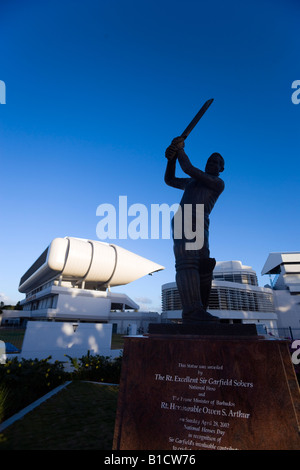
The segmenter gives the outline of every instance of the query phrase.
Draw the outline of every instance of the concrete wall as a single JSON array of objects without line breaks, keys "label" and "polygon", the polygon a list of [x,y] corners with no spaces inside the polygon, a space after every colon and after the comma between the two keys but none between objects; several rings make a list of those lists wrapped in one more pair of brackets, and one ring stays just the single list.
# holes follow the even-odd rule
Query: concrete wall
[{"label": "concrete wall", "polygon": [[64,362],[68,360],[65,355],[71,356],[73,358],[78,358],[86,355],[89,350],[91,354],[95,354],[113,357],[118,357],[120,354],[120,350],[111,350],[112,324],[90,323],[54,322],[40,321],[28,321],[22,349],[19,356],[28,359],[43,359],[52,356],[51,361],[59,360]]},{"label": "concrete wall", "polygon": [[92,320],[101,318],[102,319],[107,319],[110,311],[110,299],[103,297],[88,295],[77,294],[75,289],[73,289],[73,292],[64,293],[60,293],[58,299],[57,308],[53,310],[53,314],[57,319],[61,316],[73,318],[87,318]]},{"label": "concrete wall", "polygon": [[290,328],[300,329],[300,295],[296,295],[292,296],[288,290],[274,290],[273,292],[274,300],[276,311],[278,318],[278,327],[283,328],[292,327]]}]

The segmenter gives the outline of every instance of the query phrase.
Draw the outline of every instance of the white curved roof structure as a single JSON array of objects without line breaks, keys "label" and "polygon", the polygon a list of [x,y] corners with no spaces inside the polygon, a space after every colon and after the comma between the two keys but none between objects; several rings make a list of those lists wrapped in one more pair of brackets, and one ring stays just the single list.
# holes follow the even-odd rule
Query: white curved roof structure
[{"label": "white curved roof structure", "polygon": [[55,238],[42,254],[22,277],[19,286],[19,291],[25,293],[44,283],[59,276],[63,276],[63,279],[100,283],[102,287],[114,286],[127,284],[145,275],[164,269],[164,267],[149,260],[113,244],[90,240],[71,237]]},{"label": "white curved roof structure", "polygon": [[261,272],[262,275],[269,274],[279,274],[281,270],[280,269],[280,265],[285,265],[289,268],[289,272],[293,273],[294,272],[299,272],[300,252],[289,252],[285,253],[279,252],[273,252],[269,254],[269,255]]}]

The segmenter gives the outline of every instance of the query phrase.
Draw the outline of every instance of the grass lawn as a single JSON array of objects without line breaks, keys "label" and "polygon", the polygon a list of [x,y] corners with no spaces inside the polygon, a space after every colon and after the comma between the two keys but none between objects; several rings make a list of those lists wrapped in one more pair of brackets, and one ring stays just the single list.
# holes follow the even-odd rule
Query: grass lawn
[{"label": "grass lawn", "polygon": [[113,333],[112,336],[111,345],[111,349],[123,349],[124,345],[124,335],[122,334],[117,334]]},{"label": "grass lawn", "polygon": [[118,387],[101,385],[86,382],[74,381],[65,388],[6,429],[0,435],[0,450],[111,450],[112,446],[117,403]]},{"label": "grass lawn", "polygon": [[4,328],[0,327],[0,340],[7,342],[12,344],[19,349],[23,348],[22,347],[24,337],[25,333],[25,328]]}]

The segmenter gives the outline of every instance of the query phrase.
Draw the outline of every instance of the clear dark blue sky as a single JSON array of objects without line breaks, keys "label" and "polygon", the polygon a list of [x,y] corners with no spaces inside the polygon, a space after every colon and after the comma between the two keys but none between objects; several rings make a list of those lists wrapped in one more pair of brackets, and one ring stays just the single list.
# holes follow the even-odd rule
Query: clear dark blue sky
[{"label": "clear dark blue sky", "polygon": [[[186,142],[186,151],[194,165],[203,169],[207,158],[214,150],[223,154],[226,166],[223,175],[226,187],[211,216],[211,253],[218,261],[237,259],[254,268],[259,273],[270,251],[299,251],[300,106],[292,103],[292,81],[300,79],[300,46],[299,37],[300,3],[295,0],[210,1],[176,0],[59,0],[0,0],[0,42],[1,46],[0,79],[6,83],[6,105],[0,105],[1,205],[0,260],[0,291],[4,300],[16,301],[24,298],[17,291],[20,278],[54,237],[73,236],[96,239],[97,207],[104,202],[117,205],[119,195],[127,195],[129,204],[140,203],[147,205],[179,202],[181,192],[165,185],[163,179],[166,162],[164,152],[171,139],[181,133],[206,99],[214,98],[213,104]],[[165,271],[117,289],[126,293],[147,309],[158,310],[160,306],[161,284],[174,281],[174,264],[171,240],[129,240],[113,242],[164,265]],[[269,279],[260,279],[261,285]]]}]

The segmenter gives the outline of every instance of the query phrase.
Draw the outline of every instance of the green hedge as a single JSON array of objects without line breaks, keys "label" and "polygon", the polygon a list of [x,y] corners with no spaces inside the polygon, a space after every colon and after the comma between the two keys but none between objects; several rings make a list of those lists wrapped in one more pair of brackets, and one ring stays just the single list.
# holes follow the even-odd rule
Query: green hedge
[{"label": "green hedge", "polygon": [[8,417],[39,398],[67,380],[67,375],[63,369],[63,363],[57,361],[50,363],[50,357],[43,360],[31,360],[13,358],[5,363],[0,365],[0,414],[4,420]]},{"label": "green hedge", "polygon": [[78,359],[74,359],[66,355],[70,360],[73,367],[73,371],[71,374],[71,379],[74,380],[78,379],[81,380],[88,380],[92,381],[109,383],[118,384],[120,380],[121,367],[122,361],[122,356],[121,356],[112,360],[109,356],[92,355],[88,353],[87,355],[82,357]]},{"label": "green hedge", "polygon": [[0,423],[61,384],[68,380],[88,380],[100,382],[119,383],[122,357],[113,360],[108,357],[100,356],[93,356],[88,354],[79,359],[75,359],[69,358],[73,367],[71,372],[64,371],[64,363],[58,361],[50,362],[51,356],[46,359],[40,360],[37,359],[31,360],[13,358],[4,364],[0,364]]}]

